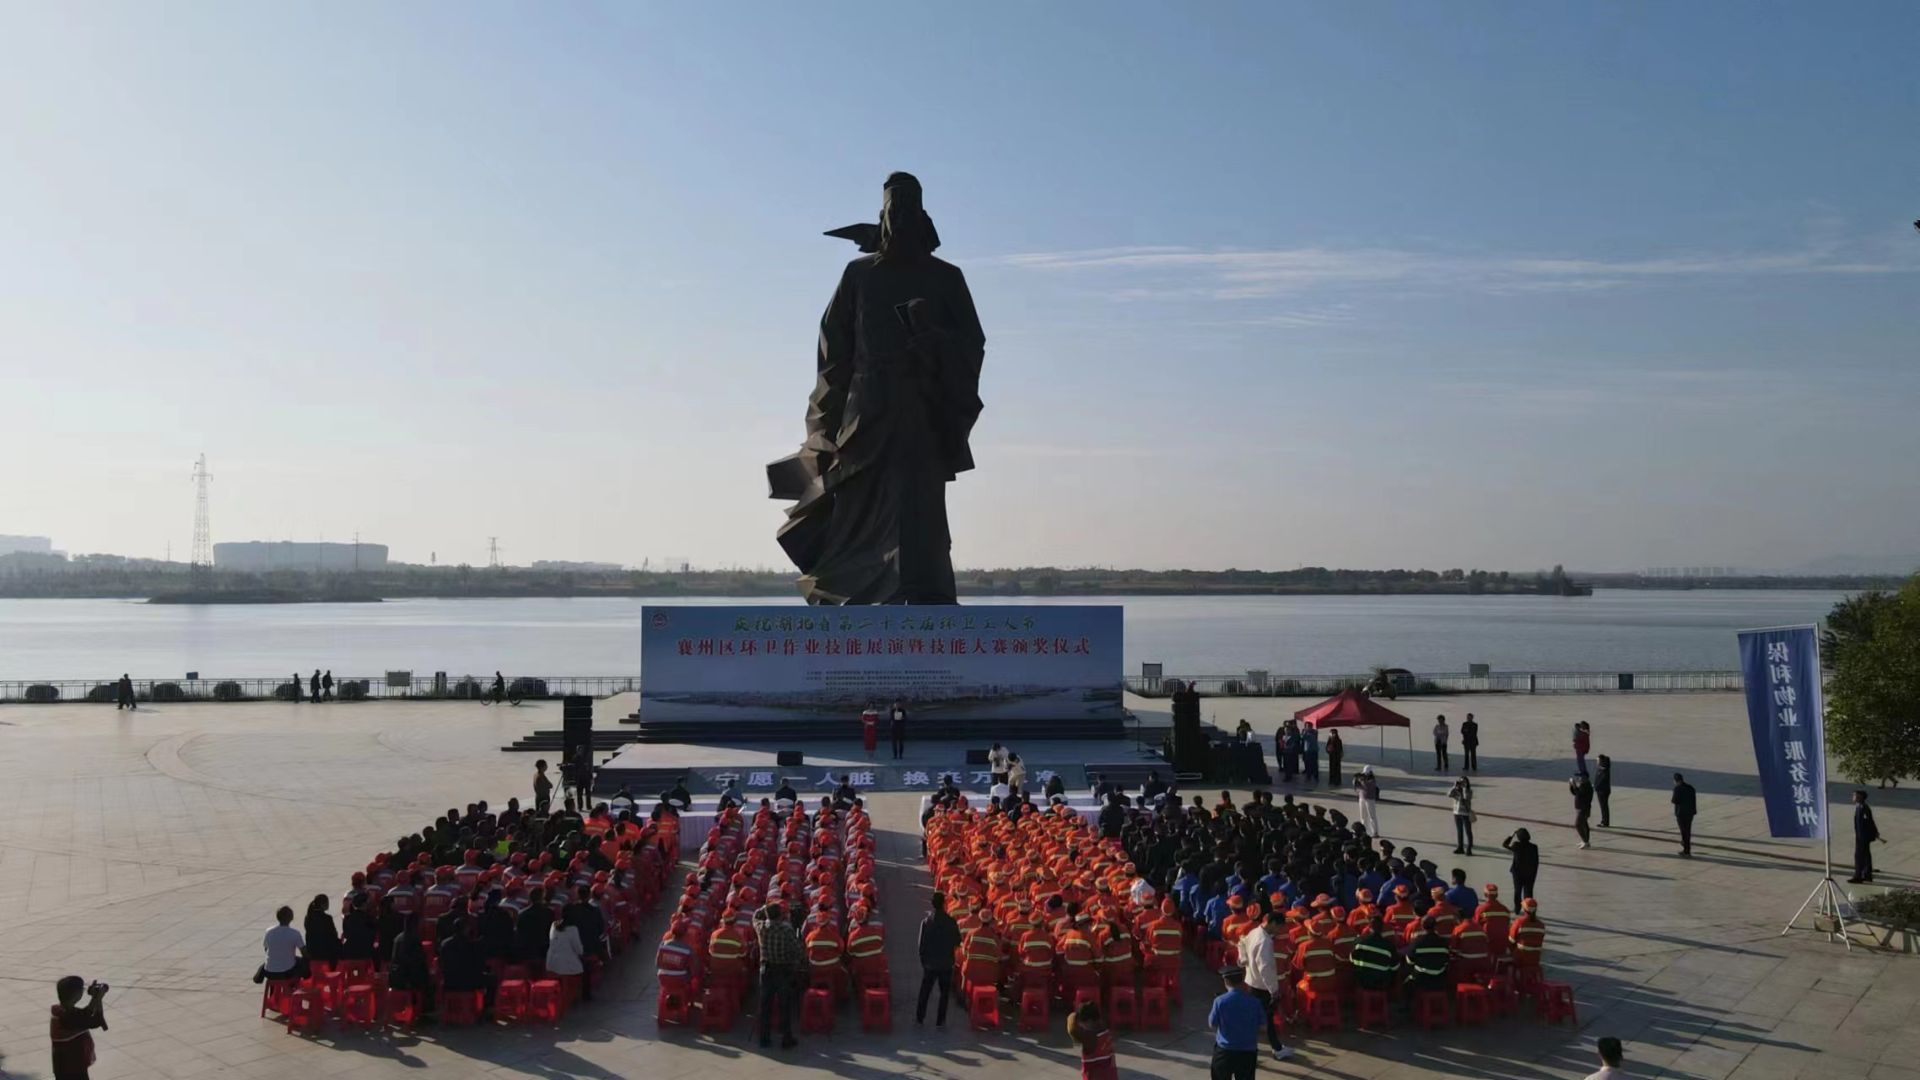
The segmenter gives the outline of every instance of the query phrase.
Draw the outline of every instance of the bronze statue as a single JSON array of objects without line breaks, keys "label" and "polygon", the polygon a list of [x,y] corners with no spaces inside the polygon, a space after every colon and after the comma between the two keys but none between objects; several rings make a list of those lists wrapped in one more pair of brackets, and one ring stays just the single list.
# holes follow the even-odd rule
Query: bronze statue
[{"label": "bronze statue", "polygon": [[806,418],[807,435],[801,451],[767,466],[772,498],[796,500],[777,536],[801,573],[800,590],[814,604],[957,603],[944,486],[974,465],[967,440],[982,407],[977,391],[985,340],[961,270],[933,255],[940,239],[922,205],[920,182],[910,174],[895,172],[885,180],[881,221],[828,232],[852,240],[867,254],[848,263],[820,324],[817,379]]}]

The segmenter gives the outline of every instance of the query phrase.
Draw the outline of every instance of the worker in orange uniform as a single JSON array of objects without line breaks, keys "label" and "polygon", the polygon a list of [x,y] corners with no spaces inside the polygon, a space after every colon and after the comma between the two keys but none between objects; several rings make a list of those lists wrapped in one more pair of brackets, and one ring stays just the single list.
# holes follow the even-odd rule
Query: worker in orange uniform
[{"label": "worker in orange uniform", "polygon": [[1099,957],[1084,915],[1077,915],[1060,935],[1057,950],[1057,968],[1062,997],[1071,1001],[1076,990],[1087,987],[1097,988],[1099,984],[1098,965]]},{"label": "worker in orange uniform", "polygon": [[1522,901],[1520,916],[1513,923],[1508,935],[1512,950],[1514,964],[1517,970],[1531,969],[1537,977],[1540,968],[1546,933],[1545,927],[1538,915],[1538,904],[1534,898],[1529,897]]},{"label": "worker in orange uniform", "polygon": [[1102,945],[1102,982],[1107,989],[1118,987],[1135,988],[1138,962],[1135,947],[1135,939],[1117,917],[1107,923],[1106,932]]},{"label": "worker in orange uniform", "polygon": [[1470,918],[1459,919],[1450,935],[1452,957],[1451,968],[1453,980],[1457,983],[1479,983],[1491,969],[1487,935],[1478,922]]},{"label": "worker in orange uniform", "polygon": [[1177,977],[1184,940],[1184,933],[1180,920],[1176,901],[1168,897],[1162,904],[1159,913],[1144,925],[1141,936],[1145,947],[1147,968],[1151,977],[1159,978],[1169,973]]},{"label": "worker in orange uniform", "polygon": [[1036,925],[1021,936],[1019,944],[1019,980],[1023,988],[1050,989],[1054,975],[1055,953],[1051,936],[1046,925]]},{"label": "worker in orange uniform", "polygon": [[1439,885],[1435,885],[1430,888],[1431,903],[1425,915],[1436,919],[1436,932],[1443,937],[1450,937],[1455,926],[1461,916],[1457,908],[1445,899],[1445,888]]},{"label": "worker in orange uniform", "polygon": [[1237,948],[1239,940],[1255,923],[1258,912],[1248,908],[1245,897],[1236,892],[1228,898],[1227,905],[1230,913],[1222,920],[1221,931],[1221,939],[1231,950]]},{"label": "worker in orange uniform", "polygon": [[961,975],[963,986],[999,988],[1002,974],[1002,961],[1001,940],[991,922],[983,920],[977,928],[965,934],[962,947],[963,953]]},{"label": "worker in orange uniform", "polygon": [[1395,900],[1385,909],[1384,916],[1389,935],[1398,945],[1404,943],[1413,932],[1417,932],[1418,916],[1411,899],[1412,891],[1410,886],[1403,884],[1394,887]]},{"label": "worker in orange uniform", "polygon": [[1292,971],[1299,976],[1296,986],[1301,993],[1337,994],[1340,962],[1335,943],[1331,934],[1310,934],[1298,946],[1293,956]]},{"label": "worker in orange uniform", "polygon": [[855,906],[850,913],[852,922],[847,936],[846,945],[849,966],[854,983],[861,987],[877,986],[886,987],[888,980],[888,968],[885,953],[884,931],[865,906]]},{"label": "worker in orange uniform", "polygon": [[1512,918],[1512,912],[1499,901],[1498,885],[1486,884],[1484,892],[1484,899],[1474,912],[1474,919],[1486,934],[1490,960],[1507,955],[1509,944],[1509,934]]},{"label": "worker in orange uniform", "polygon": [[733,921],[734,909],[728,908],[722,920],[708,938],[708,969],[713,985],[727,987],[737,996],[743,992],[747,983],[747,948],[746,937]]},{"label": "worker in orange uniform", "polygon": [[844,962],[844,938],[830,920],[824,920],[805,936],[804,943],[808,963],[809,985],[829,987],[836,998],[844,996],[847,988],[847,975]]},{"label": "worker in orange uniform", "polygon": [[1379,910],[1375,904],[1373,891],[1363,887],[1356,891],[1356,907],[1348,914],[1347,923],[1357,936],[1364,933],[1371,924]]},{"label": "worker in orange uniform", "polygon": [[695,946],[697,927],[683,916],[676,913],[662,939],[656,955],[656,963],[661,994],[679,993],[683,1000],[691,1002],[694,986],[701,974],[701,962]]}]

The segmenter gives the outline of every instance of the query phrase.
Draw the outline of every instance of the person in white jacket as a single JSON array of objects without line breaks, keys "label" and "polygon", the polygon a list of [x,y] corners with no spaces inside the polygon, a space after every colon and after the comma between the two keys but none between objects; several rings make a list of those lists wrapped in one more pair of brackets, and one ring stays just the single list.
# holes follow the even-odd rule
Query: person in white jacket
[{"label": "person in white jacket", "polygon": [[1358,817],[1368,830],[1369,835],[1377,839],[1381,837],[1381,833],[1377,811],[1379,788],[1371,766],[1363,766],[1352,782],[1358,804]]},{"label": "person in white jacket", "polygon": [[583,944],[579,932],[568,912],[563,909],[560,919],[552,926],[546,962],[548,973],[559,976],[578,976],[582,1001],[590,1000],[585,972]]}]

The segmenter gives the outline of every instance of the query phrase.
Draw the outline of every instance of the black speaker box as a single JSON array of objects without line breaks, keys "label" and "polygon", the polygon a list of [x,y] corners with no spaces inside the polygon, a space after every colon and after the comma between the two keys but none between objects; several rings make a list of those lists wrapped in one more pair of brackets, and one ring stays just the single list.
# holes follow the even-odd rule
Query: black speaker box
[{"label": "black speaker box", "polygon": [[782,750],[777,752],[777,764],[782,767],[801,767],[804,762],[804,755],[802,751],[794,750]]},{"label": "black speaker box", "polygon": [[591,747],[593,724],[593,698],[586,696],[568,696],[563,699],[563,761],[572,762],[581,747]]}]

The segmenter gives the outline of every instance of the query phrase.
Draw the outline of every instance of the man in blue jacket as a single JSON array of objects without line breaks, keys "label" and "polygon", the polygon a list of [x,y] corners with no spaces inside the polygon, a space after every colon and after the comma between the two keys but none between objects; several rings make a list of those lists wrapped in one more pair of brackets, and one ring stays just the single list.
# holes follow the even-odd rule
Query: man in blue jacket
[{"label": "man in blue jacket", "polygon": [[[1210,1068],[1211,1080],[1253,1080],[1257,1069],[1259,1040],[1268,1023],[1267,1009],[1246,985],[1244,969],[1231,965],[1221,971],[1226,990],[1212,1001],[1207,1023],[1215,1032],[1215,1045]],[[1292,1049],[1283,1045],[1273,1049],[1275,1060],[1285,1060],[1293,1055]]]}]

